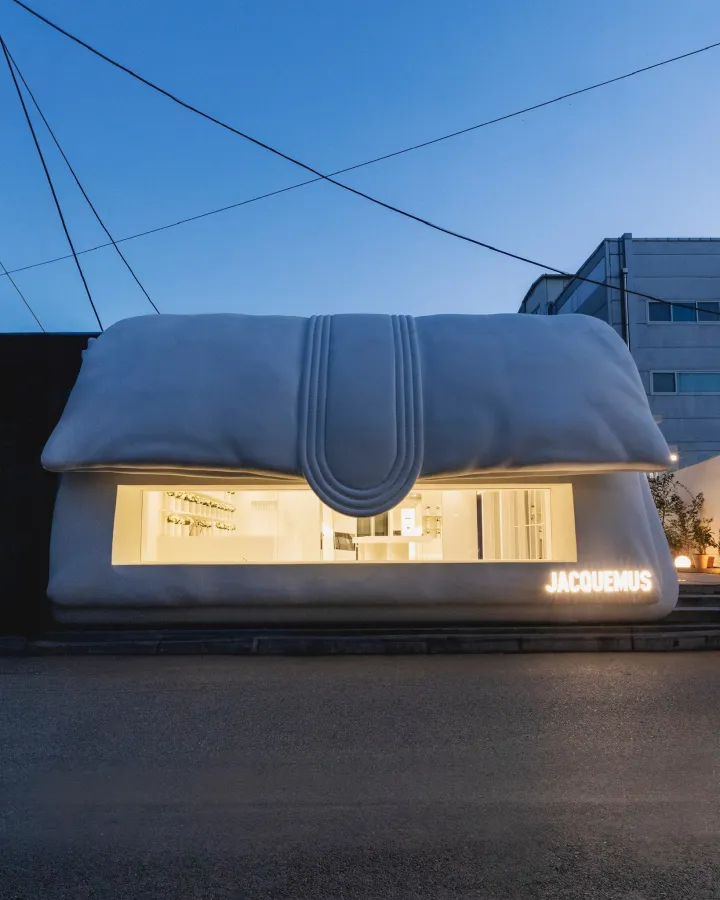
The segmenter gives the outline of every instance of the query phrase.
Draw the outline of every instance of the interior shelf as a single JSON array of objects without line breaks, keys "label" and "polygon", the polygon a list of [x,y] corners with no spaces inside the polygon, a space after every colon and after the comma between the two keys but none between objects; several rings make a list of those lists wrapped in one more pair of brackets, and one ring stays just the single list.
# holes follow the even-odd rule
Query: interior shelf
[{"label": "interior shelf", "polygon": [[167,508],[162,508],[162,516],[172,515],[190,518],[194,520],[204,520],[208,521],[229,523],[228,518],[210,514],[187,512],[179,510],[175,510]]},{"label": "interior shelf", "polygon": [[[198,498],[202,505],[205,505],[213,508],[212,505],[221,502],[228,506],[232,507],[232,512],[235,512],[236,507],[231,503],[227,501],[218,501],[217,497],[212,497],[195,490],[186,490],[182,491],[178,490],[171,493],[186,493]],[[165,491],[166,496],[170,495],[170,491]]]},{"label": "interior shelf", "polygon": [[391,536],[363,536],[359,537],[353,536],[353,541],[357,544],[385,544],[422,543],[428,543],[435,539],[433,535],[393,535]]}]

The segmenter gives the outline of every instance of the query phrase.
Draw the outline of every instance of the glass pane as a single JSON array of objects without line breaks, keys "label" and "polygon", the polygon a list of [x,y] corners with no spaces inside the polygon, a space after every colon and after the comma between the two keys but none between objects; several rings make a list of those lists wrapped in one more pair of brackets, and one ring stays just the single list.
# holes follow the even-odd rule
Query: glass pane
[{"label": "glass pane", "polygon": [[127,520],[132,533],[121,538],[139,546],[139,563],[167,565],[205,565],[311,563],[374,563],[511,561],[531,561],[552,559],[549,537],[551,488],[476,487],[416,489],[395,508],[373,518],[355,518],[330,510],[310,489],[234,489],[230,486],[146,490],[139,487],[125,490],[137,491],[137,519]]},{"label": "glass pane", "polygon": [[683,306],[671,306],[672,316],[672,320],[675,322],[695,322],[697,317],[694,303]]},{"label": "glass pane", "polygon": [[678,393],[720,393],[720,373],[678,373]]},{"label": "glass pane", "polygon": [[482,525],[481,529],[482,545],[481,558],[487,561],[528,561],[550,559],[548,532],[549,489],[507,489],[482,491]]},{"label": "glass pane", "polygon": [[480,560],[484,559],[483,521],[483,496],[482,492],[477,492],[477,499],[476,515],[477,527],[477,558]]},{"label": "glass pane", "polygon": [[388,536],[388,513],[386,512],[379,515],[374,518],[374,532],[376,536]]},{"label": "glass pane", "polygon": [[707,321],[720,323],[720,301],[703,301],[697,303],[698,309],[698,320],[703,322]]},{"label": "glass pane", "polygon": [[482,556],[484,560],[491,561],[501,559],[500,522],[500,492],[496,490],[487,490],[482,492],[482,535],[483,543]]},{"label": "glass pane", "polygon": [[676,389],[675,378],[675,373],[663,373],[657,372],[652,374],[652,388],[654,393],[675,393]]},{"label": "glass pane", "polygon": [[143,491],[142,516],[142,561],[169,564],[227,564],[321,560],[320,504],[310,490],[293,491],[188,489],[184,488],[164,491]]},{"label": "glass pane", "polygon": [[671,307],[665,304],[654,302],[648,302],[648,317],[650,322],[667,322],[671,320]]},{"label": "glass pane", "polygon": [[505,490],[500,492],[501,496],[501,531],[502,559],[526,559],[524,543],[525,535],[520,532],[521,513],[519,508],[520,491]]},{"label": "glass pane", "polygon": [[535,489],[526,491],[528,507],[527,518],[529,541],[529,559],[539,560],[548,558],[547,535],[546,519],[547,515],[548,491]]}]

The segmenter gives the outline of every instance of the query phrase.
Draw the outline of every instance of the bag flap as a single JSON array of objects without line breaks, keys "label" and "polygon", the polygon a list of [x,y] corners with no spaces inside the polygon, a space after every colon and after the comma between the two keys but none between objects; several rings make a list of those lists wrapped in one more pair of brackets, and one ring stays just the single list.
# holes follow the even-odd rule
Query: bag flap
[{"label": "bag flap", "polygon": [[447,315],[422,317],[344,314],[311,318],[217,314],[148,316],[124,320],[110,327],[87,349],[81,371],[61,419],[44,450],[43,466],[54,471],[106,470],[227,474],[260,473],[304,477],[326,504],[347,515],[372,516],[399,503],[418,479],[502,472],[592,472],[622,470],[658,471],[667,467],[670,452],[652,417],[636,365],[616,331],[597,319],[580,315],[548,317],[513,314],[481,316]]}]

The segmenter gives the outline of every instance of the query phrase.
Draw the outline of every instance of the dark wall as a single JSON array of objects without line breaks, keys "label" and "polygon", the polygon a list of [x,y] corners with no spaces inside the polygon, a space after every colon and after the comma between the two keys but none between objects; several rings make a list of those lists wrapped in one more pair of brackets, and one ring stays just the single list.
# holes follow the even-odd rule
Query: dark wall
[{"label": "dark wall", "polygon": [[2,500],[0,516],[0,633],[34,633],[49,624],[49,609],[46,597],[50,528],[57,483],[56,476],[43,470],[40,464],[42,448],[59,418],[79,371],[82,351],[91,335],[39,334],[0,334],[0,496]]}]

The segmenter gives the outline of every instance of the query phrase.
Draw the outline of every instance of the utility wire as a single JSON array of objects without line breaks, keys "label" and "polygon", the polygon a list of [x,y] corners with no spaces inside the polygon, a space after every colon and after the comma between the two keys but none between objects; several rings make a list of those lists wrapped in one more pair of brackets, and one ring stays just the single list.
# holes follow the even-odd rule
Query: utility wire
[{"label": "utility wire", "polygon": [[[299,183],[219,208],[189,217],[132,235],[117,239],[117,244],[157,233],[210,216],[246,205],[290,191],[299,187],[322,181],[322,178],[314,178],[309,180]],[[10,270],[11,274],[51,264],[71,258],[71,254],[64,255]],[[112,246],[109,242],[77,251],[78,255],[89,253]]]},{"label": "utility wire", "polygon": [[2,262],[0,260],[0,268],[2,269],[2,273],[8,277],[10,282],[33,317],[42,332],[46,332],[40,321],[22,292]]},{"label": "utility wire", "polygon": [[[389,153],[329,173],[330,178],[349,172],[457,137],[491,125],[499,123],[597,89],[716,48],[720,47],[720,41],[706,46],[615,77],[556,97],[492,119]],[[269,198],[324,180],[323,178],[317,177],[273,191],[202,213],[119,239],[118,243],[146,236]],[[40,266],[69,258],[69,256],[63,256],[35,264],[24,268]],[[85,253],[111,246],[105,243],[78,252]],[[24,4],[19,4],[30,11]]]},{"label": "utility wire", "polygon": [[[613,285],[569,273],[559,269],[511,252],[455,231],[385,202],[322,173],[311,166],[244,132],[185,101],[98,50],[37,12],[20,0],[12,1],[43,22],[100,58],[186,109],[255,145],[315,175],[317,180],[324,180],[344,190],[390,211],[440,232],[507,257],[550,271],[568,278],[613,288]],[[671,306],[683,307],[695,310],[694,306],[665,300],[651,295],[627,289],[627,293],[635,295]],[[694,52],[694,53],[720,46],[720,41]]]},{"label": "utility wire", "polygon": [[19,85],[4,41],[0,35],[0,43],[28,125],[52,194],[54,202],[79,273],[94,314],[101,331],[103,327],[71,238],[53,183],[50,173],[48,168]]},{"label": "utility wire", "polygon": [[75,182],[98,222],[110,240],[110,244],[114,247],[120,258],[156,313],[160,311],[151,298],[128,261],[118,246],[83,187],[75,171],[63,150],[55,134],[42,111],[32,91],[26,81],[14,58],[8,48],[7,53],[16,71],[52,139],[69,170]]}]

